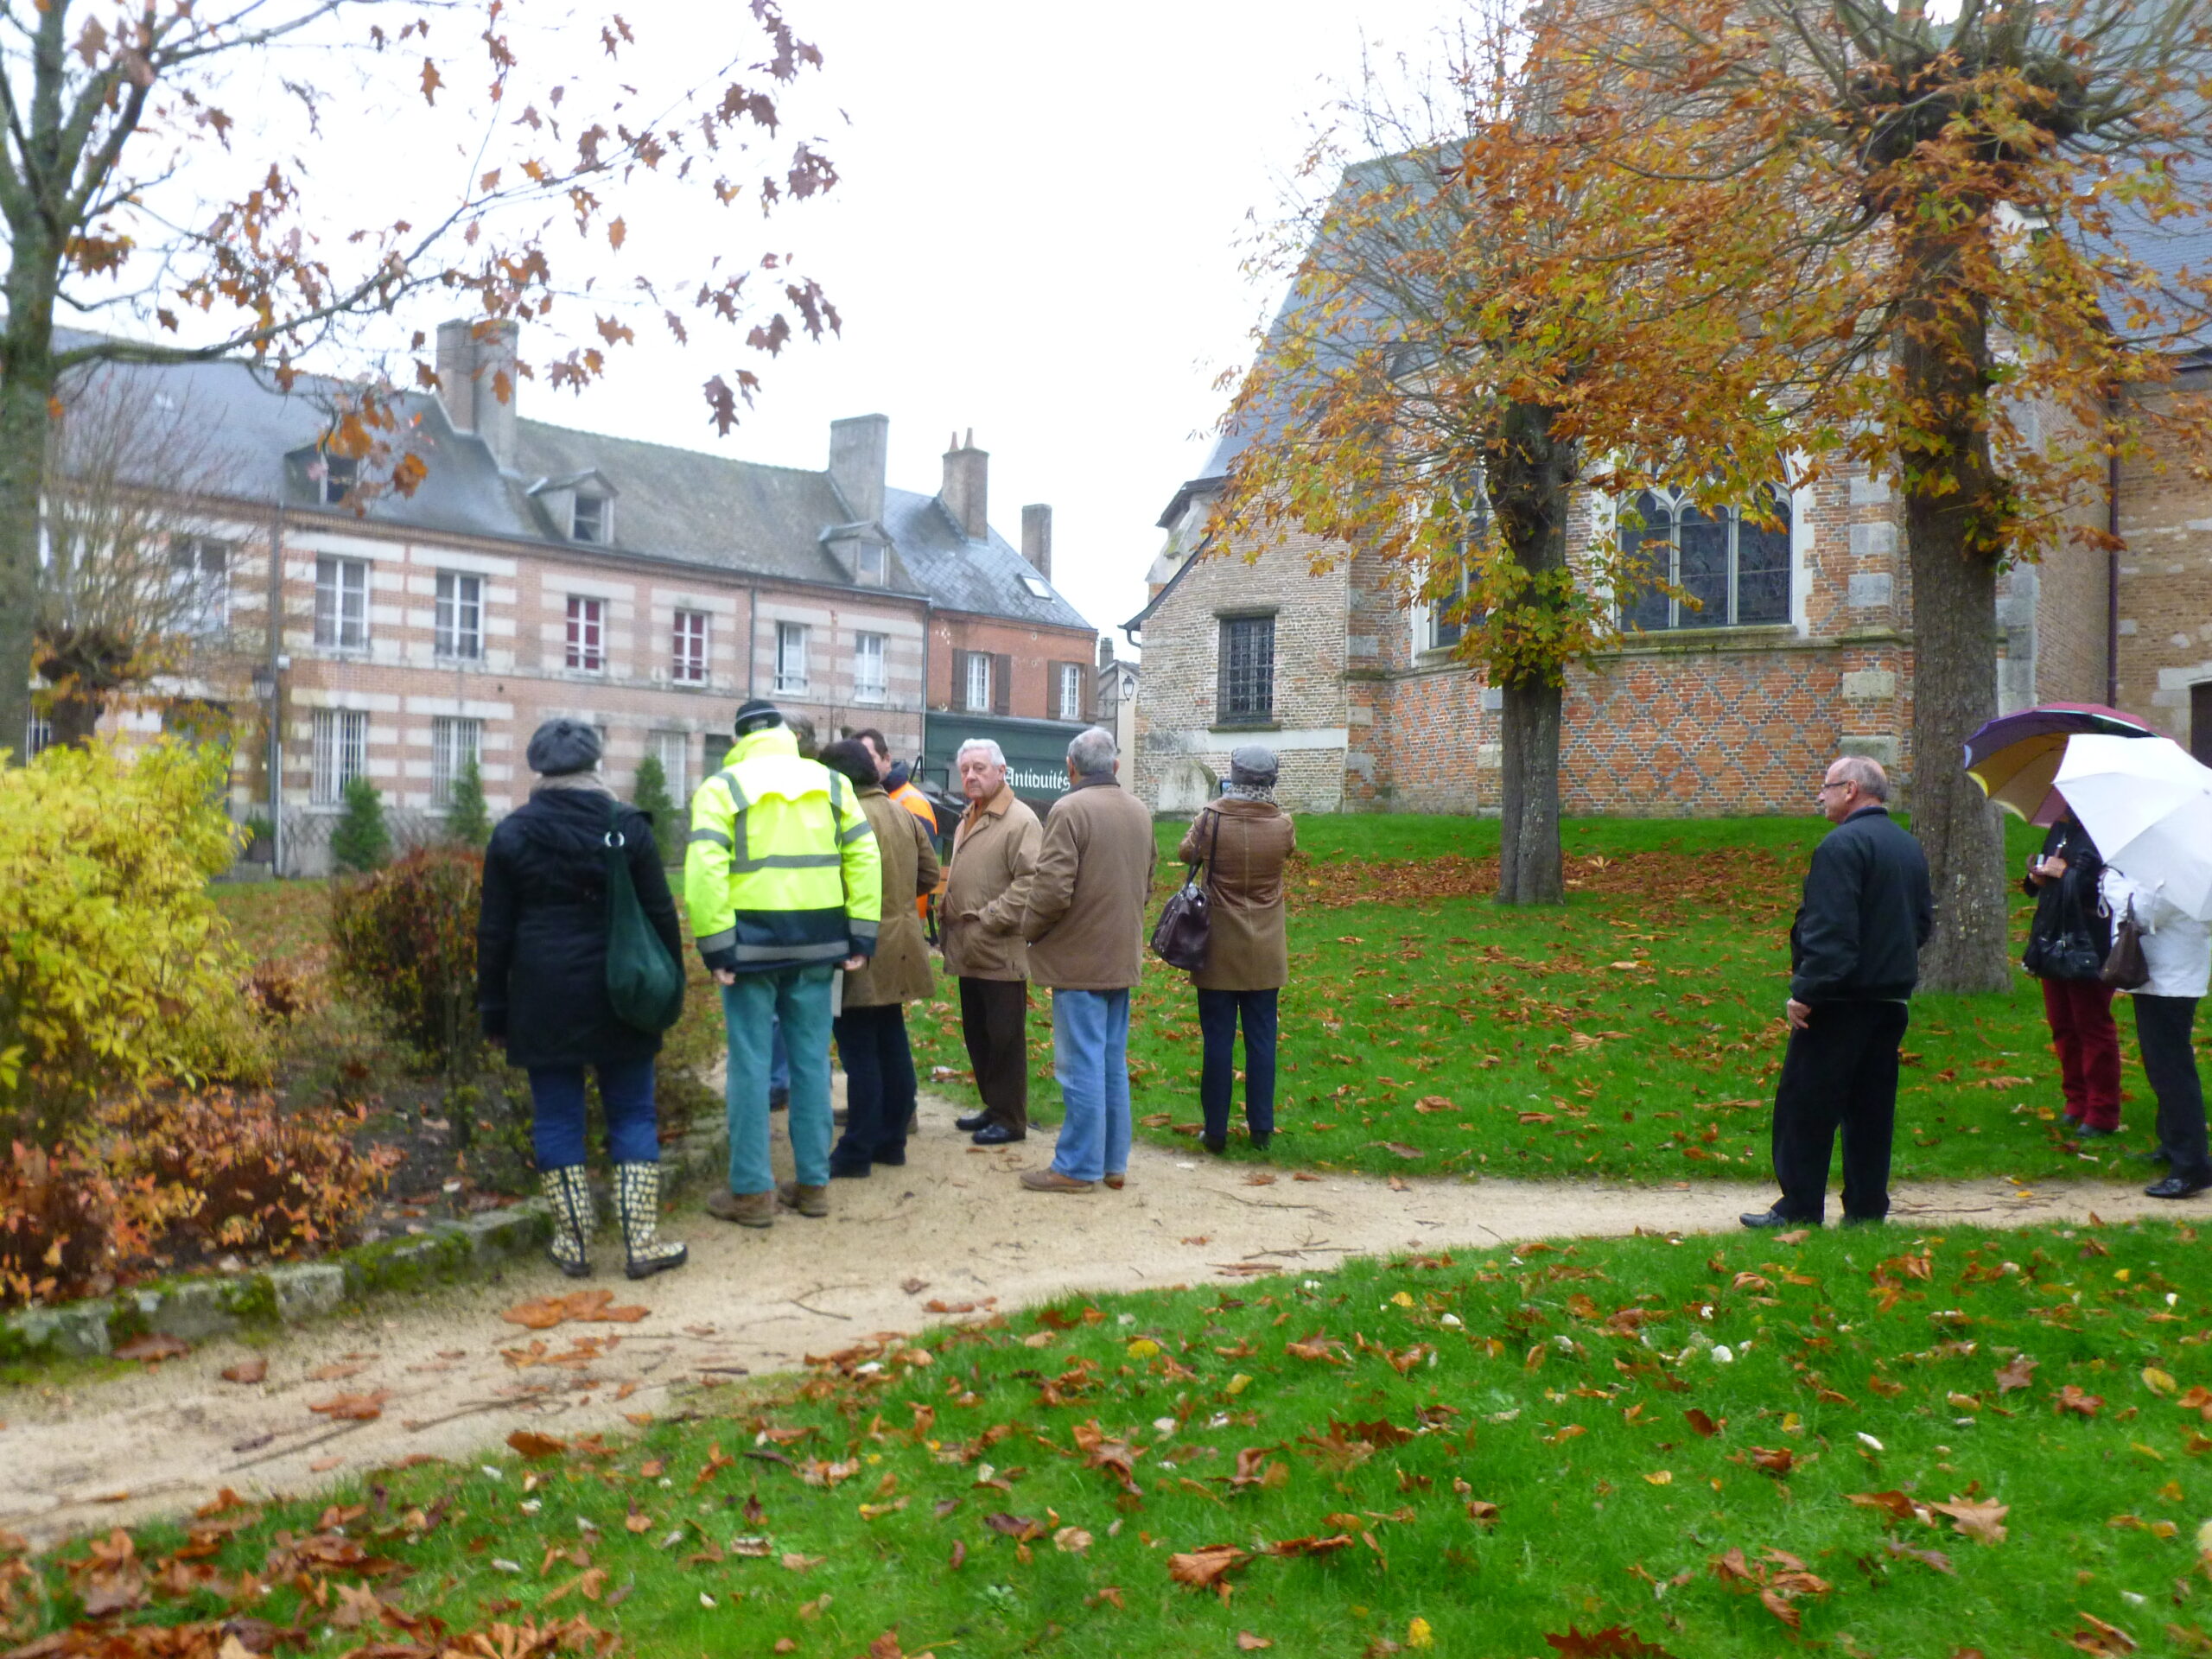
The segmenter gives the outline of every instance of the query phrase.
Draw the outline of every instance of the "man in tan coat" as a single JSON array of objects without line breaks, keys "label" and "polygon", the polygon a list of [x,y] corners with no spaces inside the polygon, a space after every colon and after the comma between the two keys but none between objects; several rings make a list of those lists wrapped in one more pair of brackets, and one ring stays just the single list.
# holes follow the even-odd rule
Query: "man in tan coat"
[{"label": "man in tan coat", "polygon": [[1088,1192],[1102,1179],[1114,1189],[1123,1185],[1131,1138],[1131,1109],[1126,1054],[1131,990],[1141,976],[1144,917],[1157,851],[1149,812],[1118,780],[1115,739],[1101,728],[1080,733],[1068,748],[1067,763],[1072,787],[1048,812],[1020,932],[1029,943],[1029,969],[1039,982],[1052,988],[1056,1073],[1062,1090],[1065,1115],[1052,1166],[1023,1173],[1023,1185],[1042,1192]]},{"label": "man in tan coat", "polygon": [[1040,826],[1033,811],[1013,794],[1004,755],[995,741],[978,739],[962,745],[956,762],[967,808],[957,827],[940,906],[941,941],[946,970],[958,978],[963,1035],[984,1110],[957,1121],[982,1146],[1005,1145],[1027,1138],[1026,1015],[1028,970],[1026,946],[1020,931],[1040,842]]}]

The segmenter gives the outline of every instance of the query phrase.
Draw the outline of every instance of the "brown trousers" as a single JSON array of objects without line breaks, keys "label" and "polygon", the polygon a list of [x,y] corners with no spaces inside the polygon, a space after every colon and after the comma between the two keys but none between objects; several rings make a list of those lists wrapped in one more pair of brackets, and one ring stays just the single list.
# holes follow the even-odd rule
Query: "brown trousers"
[{"label": "brown trousers", "polygon": [[960,1005],[965,1043],[986,1116],[1012,1130],[1026,1134],[1027,1123],[1026,1030],[1027,982],[984,979],[960,976]]}]

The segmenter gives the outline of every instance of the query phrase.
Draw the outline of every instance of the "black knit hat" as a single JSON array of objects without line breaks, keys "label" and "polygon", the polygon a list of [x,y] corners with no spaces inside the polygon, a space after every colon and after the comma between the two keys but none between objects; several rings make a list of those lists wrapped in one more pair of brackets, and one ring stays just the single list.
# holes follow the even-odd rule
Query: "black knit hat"
[{"label": "black knit hat", "polygon": [[734,727],[734,735],[742,737],[753,732],[769,728],[783,723],[783,715],[774,704],[767,700],[755,697],[748,699],[737,709]]},{"label": "black knit hat", "polygon": [[592,770],[601,760],[602,743],[594,726],[563,716],[543,722],[534,733],[526,749],[526,763],[534,772],[550,777],[578,773]]}]

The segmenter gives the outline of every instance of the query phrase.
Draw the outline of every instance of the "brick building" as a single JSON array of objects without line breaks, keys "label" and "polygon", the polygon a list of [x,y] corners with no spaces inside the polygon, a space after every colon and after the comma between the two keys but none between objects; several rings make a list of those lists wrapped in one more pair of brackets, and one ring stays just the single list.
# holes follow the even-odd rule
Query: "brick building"
[{"label": "brick building", "polygon": [[[1642,630],[1567,677],[1562,717],[1561,803],[1568,813],[1671,816],[1806,810],[1824,762],[1839,753],[1868,753],[1910,780],[1913,603],[1898,502],[1884,480],[1859,474],[1796,491],[1786,504],[1786,531],[1705,516],[1668,496],[1645,498],[1638,512],[1679,582],[1705,600],[1701,610],[1653,595],[1630,613]],[[1160,811],[1191,811],[1210,796],[1237,742],[1263,741],[1281,755],[1284,803],[1304,810],[1492,813],[1500,805],[1500,695],[1452,652],[1459,630],[1408,594],[1404,574],[1353,548],[1313,572],[1314,542],[1292,537],[1252,563],[1204,555],[1222,486],[1244,439],[1223,437],[1200,475],[1179,486],[1160,520],[1167,539],[1148,575],[1149,603],[1124,626],[1146,652],[1137,709],[1136,788]],[[2104,513],[2129,546],[2119,557],[2067,546],[1999,583],[2000,709],[2056,700],[2110,702],[2150,720],[2212,763],[2212,482],[2146,461],[2115,470]],[[2164,268],[2212,263],[2212,232],[2191,232],[2133,250]],[[1583,493],[1571,509],[1570,556],[1592,540],[1616,505]],[[2181,390],[2212,390],[2212,330],[2182,363]]]},{"label": "brick building", "polygon": [[[1702,612],[1662,601],[1618,647],[1569,675],[1563,712],[1562,803],[1569,813],[1690,815],[1802,810],[1825,760],[1841,752],[1870,754],[1910,777],[1911,597],[1897,502],[1882,481],[1859,475],[1795,493],[1784,536],[1645,504],[1644,518],[1675,544],[1710,548],[1713,590]],[[1169,538],[1150,574],[1151,601],[1127,626],[1146,650],[1137,711],[1136,787],[1159,810],[1191,810],[1209,796],[1236,742],[1261,741],[1281,755],[1285,804],[1313,810],[1496,811],[1499,801],[1498,694],[1450,652],[1456,631],[1406,594],[1403,575],[1356,551],[1313,575],[1311,543],[1289,540],[1254,563],[1197,555],[1206,537],[1235,440],[1224,440],[1204,475],[1180,488],[1161,521]],[[2212,489],[2176,469],[2154,476],[2145,467],[2120,475],[2116,518],[2133,550],[2119,560],[2075,547],[2012,573],[1999,586],[2001,707],[2050,700],[2117,702],[2212,755]],[[1586,496],[1577,502],[1570,544],[1586,544],[1605,504]]]},{"label": "brick building", "polygon": [[[171,538],[177,580],[195,588],[193,666],[112,720],[124,731],[181,727],[231,734],[235,810],[267,813],[270,760],[279,769],[285,869],[318,871],[346,782],[359,774],[376,783],[405,836],[431,828],[466,762],[477,760],[494,814],[518,802],[531,781],[521,752],[540,721],[567,715],[602,728],[609,779],[626,791],[646,753],[658,757],[680,801],[727,752],[734,704],[757,694],[813,721],[823,740],[859,726],[880,728],[897,753],[922,757],[952,738],[945,718],[968,708],[1066,740],[1086,713],[1097,633],[1050,585],[1050,508],[1025,508],[1023,551],[991,531],[985,513],[986,456],[970,442],[954,444],[935,495],[888,486],[887,418],[875,415],[835,422],[823,471],[772,467],[523,419],[488,388],[514,361],[513,333],[454,322],[439,331],[439,395],[404,398],[400,413],[429,472],[416,493],[355,493],[351,464],[322,450],[338,388],[302,378],[287,394],[238,363],[125,370],[132,394],[186,409],[223,432],[226,483],[191,507],[195,534]],[[1080,668],[1072,701],[1054,666]],[[264,719],[273,687],[278,741]]]}]

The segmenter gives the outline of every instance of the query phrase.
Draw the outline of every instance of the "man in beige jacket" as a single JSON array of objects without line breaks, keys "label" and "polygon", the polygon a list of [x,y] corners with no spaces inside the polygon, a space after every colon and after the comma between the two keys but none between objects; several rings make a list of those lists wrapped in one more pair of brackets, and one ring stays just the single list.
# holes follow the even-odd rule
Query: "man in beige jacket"
[{"label": "man in beige jacket", "polygon": [[1003,753],[993,741],[979,739],[963,744],[956,762],[967,807],[957,830],[940,909],[941,942],[946,970],[957,977],[964,1039],[984,1110],[957,1121],[982,1146],[1002,1145],[1022,1141],[1027,1133],[1026,1017],[1028,969],[1021,925],[1040,842],[1040,826],[1033,811],[1013,794]]},{"label": "man in beige jacket", "polygon": [[1131,1138],[1131,1107],[1126,1056],[1131,990],[1141,976],[1144,914],[1158,853],[1149,812],[1118,780],[1116,745],[1111,734],[1095,727],[1077,734],[1066,753],[1072,789],[1053,804],[1046,818],[1020,931],[1029,944],[1029,969],[1039,983],[1052,988],[1056,1073],[1062,1090],[1065,1115],[1052,1166],[1023,1173],[1023,1185],[1041,1192],[1085,1192],[1102,1179],[1113,1189],[1123,1185]]}]

